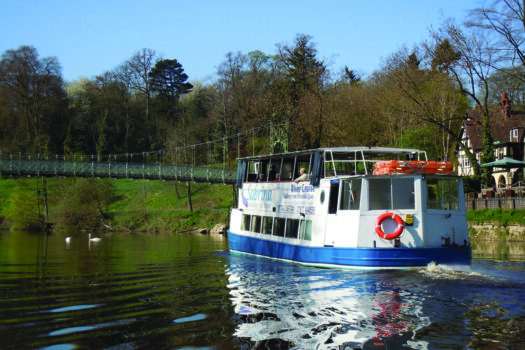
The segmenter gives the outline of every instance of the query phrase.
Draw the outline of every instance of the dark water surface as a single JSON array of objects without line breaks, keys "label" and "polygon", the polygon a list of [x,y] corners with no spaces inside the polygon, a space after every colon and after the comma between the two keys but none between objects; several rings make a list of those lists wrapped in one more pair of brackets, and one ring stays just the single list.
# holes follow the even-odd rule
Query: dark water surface
[{"label": "dark water surface", "polygon": [[360,271],[312,268],[260,258],[228,254],[226,237],[173,234],[97,234],[100,242],[90,242],[86,233],[73,234],[69,243],[60,232],[47,236],[35,234],[5,232],[0,234],[0,348],[9,349],[286,349],[525,349],[525,244],[479,244],[474,246],[474,260],[471,268],[440,267],[436,266],[404,271]]}]

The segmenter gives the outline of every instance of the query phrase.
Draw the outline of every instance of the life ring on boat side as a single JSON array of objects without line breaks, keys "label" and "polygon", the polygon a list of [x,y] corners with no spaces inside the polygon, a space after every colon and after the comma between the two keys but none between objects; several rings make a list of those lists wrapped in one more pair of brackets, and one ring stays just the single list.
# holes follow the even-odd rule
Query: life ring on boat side
[{"label": "life ring on boat side", "polygon": [[[375,231],[381,238],[391,240],[396,238],[400,236],[400,235],[404,229],[404,225],[403,221],[399,215],[392,213],[387,212],[382,214],[377,218],[375,226]],[[397,227],[395,231],[387,234],[383,231],[381,226],[383,221],[388,218],[394,219],[397,224]]]}]

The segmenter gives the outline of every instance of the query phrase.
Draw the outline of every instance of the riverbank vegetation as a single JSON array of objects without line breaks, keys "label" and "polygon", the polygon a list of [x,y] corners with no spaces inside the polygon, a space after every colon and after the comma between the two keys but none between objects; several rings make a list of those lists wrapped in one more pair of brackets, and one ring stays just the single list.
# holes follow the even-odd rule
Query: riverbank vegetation
[{"label": "riverbank vegetation", "polygon": [[525,209],[514,209],[504,210],[500,208],[496,209],[471,210],[467,211],[467,218],[468,222],[473,223],[480,224],[493,223],[499,226],[505,227],[509,225],[519,225],[525,227]]},{"label": "riverbank vegetation", "polygon": [[[45,180],[45,192],[42,178],[16,179],[7,179],[0,180],[0,217],[1,227],[30,230],[40,229],[44,222],[52,223],[55,230],[114,230],[154,232],[158,231],[173,232],[203,228],[210,229],[219,223],[227,224],[229,209],[233,202],[232,187],[225,185],[193,184],[191,188],[193,200],[193,211],[188,210],[186,184],[172,182],[122,179],[62,178],[50,178]],[[48,207],[46,212],[45,197],[46,193]],[[178,195],[175,186],[181,187]]]}]

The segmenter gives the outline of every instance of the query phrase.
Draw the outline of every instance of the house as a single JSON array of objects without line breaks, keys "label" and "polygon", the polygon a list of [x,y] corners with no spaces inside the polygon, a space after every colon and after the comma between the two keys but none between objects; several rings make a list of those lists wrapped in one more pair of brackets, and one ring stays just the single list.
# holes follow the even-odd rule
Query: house
[{"label": "house", "polygon": [[[525,152],[524,145],[525,121],[525,112],[512,110],[510,101],[505,93],[502,94],[501,107],[498,111],[495,111],[491,118],[491,133],[494,140],[494,154],[496,161],[505,157],[523,161]],[[460,132],[460,140],[472,151],[479,163],[481,158],[482,144],[482,118],[479,110],[467,110],[465,119]],[[514,174],[519,169],[513,168],[507,169],[494,167],[491,182],[491,186],[504,187],[512,185]],[[473,169],[463,150],[458,146],[456,146],[456,154],[458,162],[458,175],[465,176],[474,175]]]}]

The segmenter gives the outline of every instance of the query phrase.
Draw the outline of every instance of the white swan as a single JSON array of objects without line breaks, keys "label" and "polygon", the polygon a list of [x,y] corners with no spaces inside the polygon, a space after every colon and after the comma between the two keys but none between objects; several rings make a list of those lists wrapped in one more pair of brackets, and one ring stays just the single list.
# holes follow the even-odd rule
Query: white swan
[{"label": "white swan", "polygon": [[91,233],[88,234],[89,240],[89,241],[96,242],[100,241],[101,239],[97,237],[91,238]]}]

